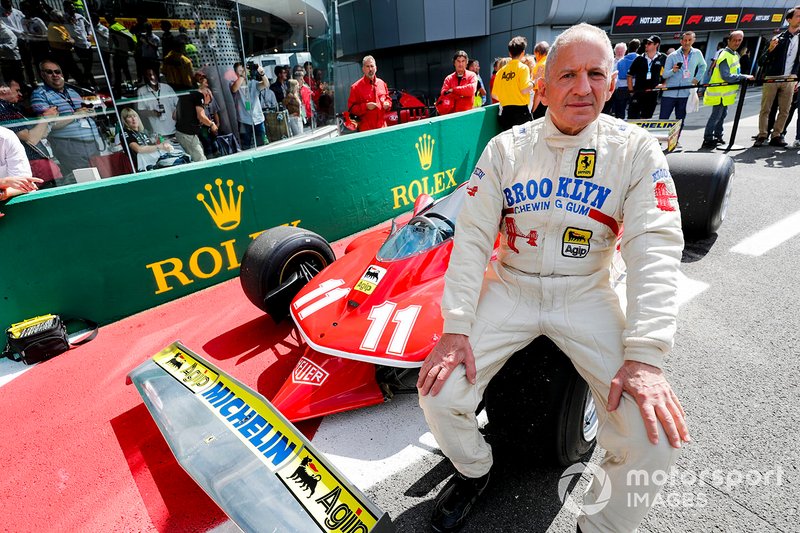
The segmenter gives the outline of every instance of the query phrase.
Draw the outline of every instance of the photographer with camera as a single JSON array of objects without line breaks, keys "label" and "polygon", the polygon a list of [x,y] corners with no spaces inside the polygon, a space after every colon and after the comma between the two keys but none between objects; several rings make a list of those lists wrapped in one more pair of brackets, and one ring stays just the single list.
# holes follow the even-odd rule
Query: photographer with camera
[{"label": "photographer with camera", "polygon": [[[696,37],[694,32],[688,31],[681,36],[681,47],[667,56],[663,76],[665,87],[682,87],[692,85],[698,85],[703,78],[707,65],[703,55],[701,51],[693,47]],[[692,88],[663,91],[659,119],[669,119],[674,109],[676,119],[684,120],[687,113],[687,104]]]},{"label": "photographer with camera", "polygon": [[234,70],[237,77],[230,85],[230,89],[236,104],[241,145],[242,149],[246,149],[264,145],[266,133],[265,126],[265,119],[260,100],[260,91],[267,87],[268,83],[263,68],[252,62],[247,62],[247,68],[249,72],[249,80],[245,73],[245,67],[238,61],[234,66]]}]

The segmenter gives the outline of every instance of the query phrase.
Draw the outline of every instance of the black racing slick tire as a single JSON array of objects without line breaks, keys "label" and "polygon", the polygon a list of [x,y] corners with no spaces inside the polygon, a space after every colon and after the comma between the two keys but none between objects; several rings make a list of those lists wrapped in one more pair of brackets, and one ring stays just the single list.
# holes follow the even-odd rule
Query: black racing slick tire
[{"label": "black racing slick tire", "polygon": [[684,235],[689,238],[705,238],[718,231],[726,216],[735,172],[735,164],[732,158],[724,154],[708,153],[674,153],[667,156],[670,172],[673,178],[680,207]]},{"label": "black racing slick tire", "polygon": [[485,432],[496,456],[515,455],[521,451],[550,465],[567,466],[588,458],[595,446],[598,423],[593,400],[587,384],[579,375],[569,359],[547,337],[540,337],[512,356],[487,387],[484,398],[488,422]]},{"label": "black racing slick tire", "polygon": [[252,303],[270,315],[276,323],[288,317],[290,301],[314,276],[336,259],[333,251],[325,239],[313,232],[299,228],[288,226],[279,226],[265,231],[250,243],[242,259],[240,273],[240,280],[244,293]]}]

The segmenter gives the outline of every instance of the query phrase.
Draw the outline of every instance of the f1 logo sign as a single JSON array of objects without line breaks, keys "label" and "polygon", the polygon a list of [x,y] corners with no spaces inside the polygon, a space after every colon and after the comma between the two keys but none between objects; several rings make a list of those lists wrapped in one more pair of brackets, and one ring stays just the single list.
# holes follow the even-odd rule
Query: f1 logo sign
[{"label": "f1 logo sign", "polygon": [[693,15],[688,18],[688,19],[686,23],[687,25],[694,24],[699,24],[702,20],[703,16],[701,15]]},{"label": "f1 logo sign", "polygon": [[617,22],[616,26],[618,27],[623,26],[632,26],[636,22],[637,16],[622,16]]},{"label": "f1 logo sign", "polygon": [[743,16],[740,22],[743,23],[748,22],[752,22],[753,20],[754,14],[752,13],[748,13],[744,15]]}]

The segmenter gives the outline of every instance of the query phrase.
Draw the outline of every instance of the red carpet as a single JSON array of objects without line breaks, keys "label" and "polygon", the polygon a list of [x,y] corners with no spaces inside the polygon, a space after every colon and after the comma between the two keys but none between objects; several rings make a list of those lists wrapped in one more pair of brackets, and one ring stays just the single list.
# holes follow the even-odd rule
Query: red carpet
[{"label": "red carpet", "polygon": [[[176,462],[133,385],[126,384],[127,373],[177,338],[269,399],[276,393],[303,351],[290,323],[278,325],[249,303],[241,292],[238,278],[101,328],[96,340],[36,366],[0,388],[3,422],[0,432],[0,511],[3,517],[0,530],[18,532],[37,531],[204,531],[228,520],[220,509],[201,491]],[[318,419],[298,426],[310,438],[318,426]],[[347,241],[341,241],[334,248],[339,256]]]}]

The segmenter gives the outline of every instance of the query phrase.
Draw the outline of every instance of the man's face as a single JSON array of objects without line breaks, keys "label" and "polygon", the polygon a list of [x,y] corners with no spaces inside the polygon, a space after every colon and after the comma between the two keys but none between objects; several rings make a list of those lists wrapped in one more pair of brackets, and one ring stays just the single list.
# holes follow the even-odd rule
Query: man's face
[{"label": "man's face", "polygon": [[647,41],[645,44],[645,51],[648,55],[653,54],[657,51],[658,47],[659,46],[655,43],[651,41]]},{"label": "man's face", "polygon": [[548,62],[548,67],[541,88],[542,102],[547,105],[553,122],[561,132],[571,135],[577,134],[598,117],[605,103],[613,94],[616,72],[609,74],[605,46],[595,41],[577,42],[564,46],[559,52],[555,63]]},{"label": "man's face", "polygon": [[695,41],[695,36],[690,34],[688,35],[683,35],[681,41],[681,47],[686,53],[690,50],[693,45]]},{"label": "man's face", "polygon": [[20,86],[17,82],[12,81],[7,87],[3,87],[0,91],[0,99],[8,102],[14,104],[19,102],[22,97]]},{"label": "man's face", "polygon": [[153,69],[147,69],[145,72],[145,77],[147,81],[150,85],[154,87],[158,85],[158,79]]},{"label": "man's face", "polygon": [[362,66],[362,71],[367,78],[371,80],[375,78],[377,72],[377,68],[376,64],[374,60],[367,60]]},{"label": "man's face", "polygon": [[454,60],[454,66],[457,74],[463,76],[466,70],[466,66],[468,61],[466,57],[460,56]]},{"label": "man's face", "polygon": [[728,46],[731,50],[735,51],[739,48],[743,41],[743,35],[738,33],[730,35],[728,42]]},{"label": "man's face", "polygon": [[474,61],[470,68],[471,71],[477,74],[479,74],[480,70],[480,66],[478,61]]},{"label": "man's face", "polygon": [[793,16],[788,19],[787,20],[789,27],[793,29],[797,29],[800,25],[800,9],[795,9],[793,15]]},{"label": "man's face", "polygon": [[46,85],[54,89],[59,90],[63,89],[65,82],[60,66],[51,62],[44,62],[41,72],[42,78]]}]

